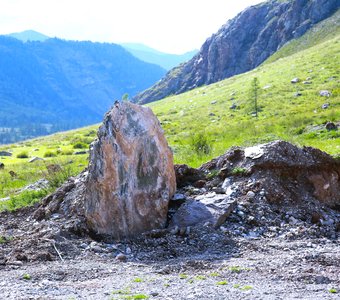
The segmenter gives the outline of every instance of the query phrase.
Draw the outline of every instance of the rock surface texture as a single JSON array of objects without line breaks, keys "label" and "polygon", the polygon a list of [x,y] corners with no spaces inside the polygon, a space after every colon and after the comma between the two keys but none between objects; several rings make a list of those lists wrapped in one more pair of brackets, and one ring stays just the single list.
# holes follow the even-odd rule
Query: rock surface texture
[{"label": "rock surface texture", "polygon": [[135,97],[134,101],[140,103],[147,103],[161,99],[172,94],[179,94],[199,86],[216,82],[221,80],[250,70],[256,67],[289,41],[302,35],[315,24],[329,17],[340,7],[339,0],[300,0],[284,1],[278,0],[276,1],[269,1],[248,8],[222,26],[218,32],[205,41],[198,54],[186,63],[180,65],[172,70],[160,81],[150,88]]},{"label": "rock surface texture", "polygon": [[90,152],[89,174],[86,182],[85,207],[85,214],[89,228],[96,234],[112,237],[117,239],[135,236],[145,231],[165,227],[168,209],[168,202],[175,192],[176,188],[176,181],[173,163],[173,157],[158,121],[150,109],[126,102],[121,103],[117,102],[110,112],[106,114],[104,121],[98,132],[98,138],[92,145]]}]

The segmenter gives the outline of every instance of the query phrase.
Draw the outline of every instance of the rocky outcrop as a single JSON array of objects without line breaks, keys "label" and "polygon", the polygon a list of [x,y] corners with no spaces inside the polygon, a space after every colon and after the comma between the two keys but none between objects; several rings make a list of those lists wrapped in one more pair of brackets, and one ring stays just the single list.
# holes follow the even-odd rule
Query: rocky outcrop
[{"label": "rocky outcrop", "polygon": [[86,182],[85,205],[85,215],[89,229],[98,235],[112,237],[118,239],[135,236],[145,231],[164,227],[166,223],[169,201],[176,189],[176,183],[172,153],[168,145],[158,121],[150,109],[126,102],[121,103],[117,102],[110,112],[106,114],[104,121],[98,132],[98,138],[91,146],[90,153],[89,174]]},{"label": "rocky outcrop", "polygon": [[329,17],[339,8],[340,4],[338,0],[294,0],[288,1],[274,0],[250,7],[225,24],[217,33],[213,35],[205,42],[196,56],[189,61],[173,69],[159,82],[134,98],[134,102],[147,103],[161,99],[172,94],[178,94],[206,84],[214,83],[221,80],[250,70],[256,67],[290,40],[300,37],[315,24]]}]

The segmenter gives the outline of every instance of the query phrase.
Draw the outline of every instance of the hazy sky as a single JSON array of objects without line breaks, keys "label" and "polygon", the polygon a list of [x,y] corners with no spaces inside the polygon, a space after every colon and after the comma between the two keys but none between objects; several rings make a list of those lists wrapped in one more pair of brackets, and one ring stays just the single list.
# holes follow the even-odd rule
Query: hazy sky
[{"label": "hazy sky", "polygon": [[143,43],[156,49],[170,53],[182,53],[194,49],[199,49],[205,40],[228,20],[248,6],[265,1],[263,0],[149,0],[21,0],[0,0],[0,34],[4,34],[32,29],[52,37],[56,36],[64,39],[83,40],[118,43],[125,42],[134,42]]}]

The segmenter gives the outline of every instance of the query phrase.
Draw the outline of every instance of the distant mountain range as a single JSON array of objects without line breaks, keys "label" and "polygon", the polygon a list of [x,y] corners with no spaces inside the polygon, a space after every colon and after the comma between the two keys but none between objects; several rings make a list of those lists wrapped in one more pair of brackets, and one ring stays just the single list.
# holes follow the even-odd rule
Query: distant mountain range
[{"label": "distant mountain range", "polygon": [[[104,114],[116,99],[121,99],[125,93],[132,96],[153,84],[167,72],[159,66],[147,63],[136,58],[122,47],[116,44],[67,41],[55,38],[51,39],[44,39],[44,36],[31,32],[27,32],[19,36],[24,42],[10,36],[0,36],[0,143],[8,143],[61,130],[65,130],[98,122],[102,120]],[[37,38],[41,41],[29,41]]]},{"label": "distant mountain range", "polygon": [[207,39],[197,54],[189,61],[174,68],[160,81],[150,88],[136,96],[132,101],[140,103],[146,103],[162,99],[170,95],[182,93],[200,86],[213,83],[221,80],[253,69],[258,66],[279,49],[288,42],[301,36],[309,29],[319,22],[329,17],[340,8],[340,0],[271,0],[266,2],[250,7],[222,26],[218,32]]},{"label": "distant mountain range", "polygon": [[144,61],[155,64],[159,65],[165,69],[169,70],[179,65],[180,64],[189,60],[199,51],[195,50],[179,55],[175,54],[170,54],[158,51],[145,45],[136,43],[123,43],[122,46],[132,54],[136,57]]},{"label": "distant mountain range", "polygon": [[[154,64],[158,65],[167,70],[169,70],[179,65],[180,64],[189,60],[199,51],[195,50],[182,54],[171,54],[159,51],[143,44],[137,43],[122,43],[120,45],[133,55],[143,61]],[[22,32],[12,33],[7,35],[15,38],[20,40],[24,42],[31,41],[44,41],[51,38],[43,34],[33,30],[27,30]]]},{"label": "distant mountain range", "polygon": [[44,41],[51,38],[43,34],[33,30],[27,30],[21,32],[13,33],[6,35],[15,38],[24,42],[31,41]]}]

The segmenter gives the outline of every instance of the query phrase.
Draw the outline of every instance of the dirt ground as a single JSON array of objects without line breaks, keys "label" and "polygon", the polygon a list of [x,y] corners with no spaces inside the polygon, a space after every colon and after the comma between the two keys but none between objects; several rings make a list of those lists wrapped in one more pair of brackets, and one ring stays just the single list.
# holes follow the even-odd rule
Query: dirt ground
[{"label": "dirt ground", "polygon": [[[233,236],[224,230],[207,227],[193,229],[183,236],[176,234],[160,232],[152,236],[145,236],[134,242],[123,242],[115,244],[107,244],[86,238],[72,236],[67,239],[56,238],[53,244],[44,243],[45,239],[37,239],[37,247],[26,245],[27,249],[21,248],[13,240],[0,245],[2,257],[17,257],[3,262],[0,266],[0,299],[225,299],[339,299],[340,285],[340,245],[338,239],[321,238],[307,238],[298,235],[294,237],[285,235],[273,238],[260,237],[254,238]],[[22,220],[18,227],[31,225],[29,220]],[[18,241],[21,237],[18,231],[12,233]],[[29,257],[26,262],[23,256]],[[21,257],[17,252],[21,249]]]}]

